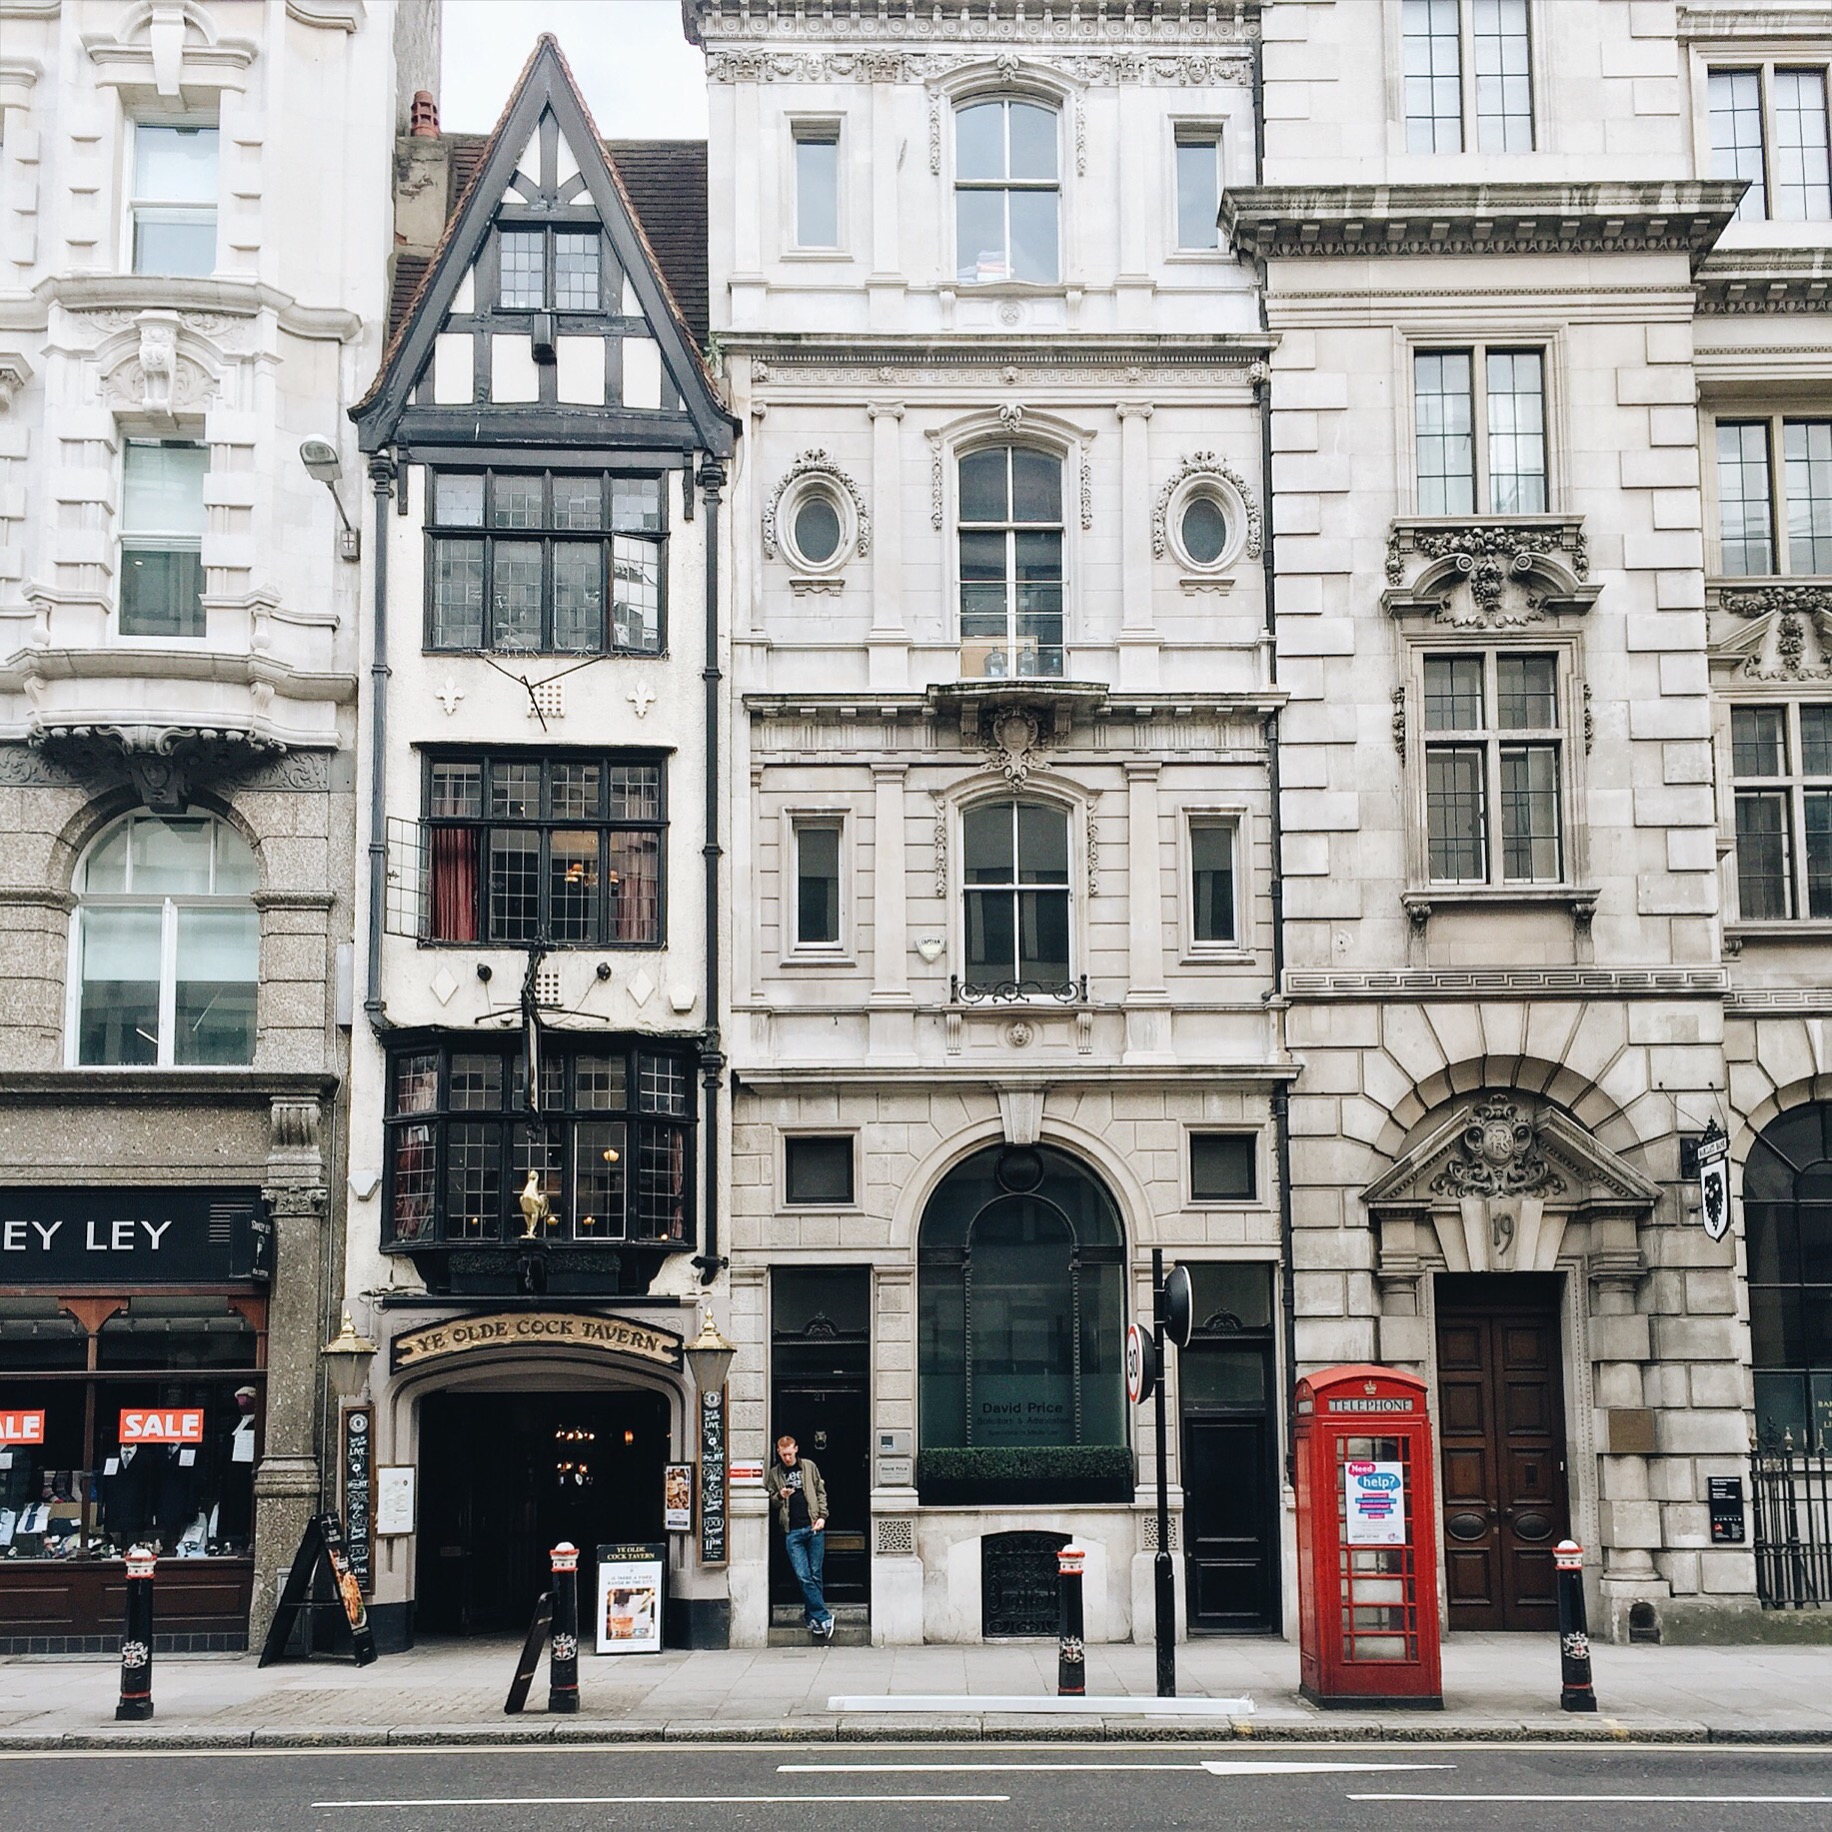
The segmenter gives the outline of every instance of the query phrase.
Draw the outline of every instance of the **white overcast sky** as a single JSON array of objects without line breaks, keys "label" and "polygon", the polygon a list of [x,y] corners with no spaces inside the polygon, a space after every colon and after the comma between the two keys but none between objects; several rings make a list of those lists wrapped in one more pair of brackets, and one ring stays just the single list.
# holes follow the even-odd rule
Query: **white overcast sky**
[{"label": "white overcast sky", "polygon": [[679,0],[445,0],[441,125],[454,132],[483,132],[493,127],[527,55],[542,31],[556,36],[585,94],[601,133],[610,138],[703,138],[708,128],[702,55],[683,37]]}]

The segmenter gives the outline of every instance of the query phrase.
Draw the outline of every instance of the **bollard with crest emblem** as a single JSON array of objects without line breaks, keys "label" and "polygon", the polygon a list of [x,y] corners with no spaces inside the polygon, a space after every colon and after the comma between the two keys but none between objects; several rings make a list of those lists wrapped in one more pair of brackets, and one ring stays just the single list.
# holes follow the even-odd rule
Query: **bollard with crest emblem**
[{"label": "bollard with crest emblem", "polygon": [[121,1648],[120,1693],[115,1715],[121,1721],[145,1721],[154,1715],[152,1692],[153,1580],[156,1558],[151,1548],[137,1544],[126,1553],[126,1599],[123,1638]]}]

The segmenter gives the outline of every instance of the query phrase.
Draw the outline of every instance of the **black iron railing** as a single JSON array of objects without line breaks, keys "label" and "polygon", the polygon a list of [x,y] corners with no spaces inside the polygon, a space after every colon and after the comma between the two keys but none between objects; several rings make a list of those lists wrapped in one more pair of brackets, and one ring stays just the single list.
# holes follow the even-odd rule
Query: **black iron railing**
[{"label": "black iron railing", "polygon": [[954,1003],[995,1003],[1050,999],[1066,1005],[1087,1003],[1088,983],[1086,974],[1061,982],[1023,979],[994,982],[963,981],[957,974],[950,977],[950,1001]]},{"label": "black iron railing", "polygon": [[1822,1442],[1812,1451],[1797,1445],[1786,1432],[1778,1439],[1752,1443],[1750,1459],[1757,1589],[1763,1608],[1832,1607],[1832,1454]]}]

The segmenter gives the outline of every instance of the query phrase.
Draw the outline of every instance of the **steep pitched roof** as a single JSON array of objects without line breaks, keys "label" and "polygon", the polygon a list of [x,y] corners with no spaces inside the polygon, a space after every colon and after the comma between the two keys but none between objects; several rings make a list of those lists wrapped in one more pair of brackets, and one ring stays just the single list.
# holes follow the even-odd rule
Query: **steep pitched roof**
[{"label": "steep pitched roof", "polygon": [[[391,337],[374,383],[351,413],[365,428],[364,446],[386,441],[377,419],[396,420],[429,356],[439,326],[489,229],[504,188],[514,176],[519,153],[545,112],[553,112],[580,165],[582,177],[673,375],[687,412],[708,445],[729,450],[732,423],[719,402],[702,354],[706,323],[705,148],[702,142],[621,142],[658,233],[652,236],[608,144],[598,135],[581,92],[553,36],[541,36],[493,132],[481,138],[467,136],[453,150],[453,201],[441,241],[430,258],[404,257],[398,265],[390,300]],[[684,311],[673,282],[677,274],[696,308],[693,319]],[[600,160],[580,156],[587,144],[600,150]]]}]

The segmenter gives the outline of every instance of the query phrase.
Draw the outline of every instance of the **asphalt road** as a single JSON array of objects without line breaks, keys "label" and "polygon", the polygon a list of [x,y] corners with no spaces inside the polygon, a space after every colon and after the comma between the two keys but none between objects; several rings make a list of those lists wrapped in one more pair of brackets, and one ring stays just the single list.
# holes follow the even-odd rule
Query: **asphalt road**
[{"label": "asphalt road", "polygon": [[1832,1821],[1832,1751],[1711,1748],[1417,1745],[1152,1746],[1069,1743],[1058,1745],[700,1747],[619,1745],[545,1750],[458,1748],[309,1752],[25,1755],[0,1757],[0,1822],[8,1832],[93,1832],[96,1826],[134,1827],[134,1832],[263,1832],[270,1827],[335,1832],[738,1832],[773,1827],[806,1832],[1092,1832],[1250,1826],[1254,1832],[1474,1832],[1488,1827],[1626,1832],[1701,1832],[1731,1828],[1822,1832]]}]

